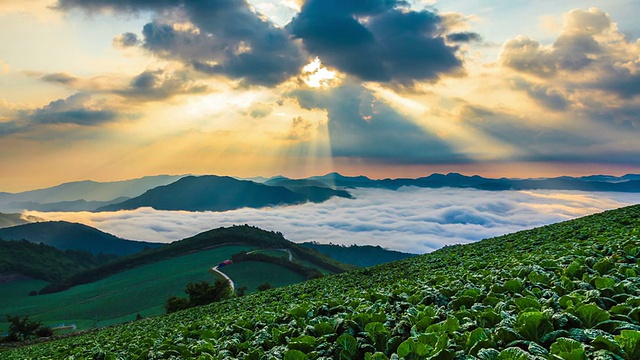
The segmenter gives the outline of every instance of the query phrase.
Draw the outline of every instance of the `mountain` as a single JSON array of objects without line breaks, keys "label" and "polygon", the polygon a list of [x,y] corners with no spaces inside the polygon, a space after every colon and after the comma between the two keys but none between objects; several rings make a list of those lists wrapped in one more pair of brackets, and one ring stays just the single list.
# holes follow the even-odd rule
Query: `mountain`
[{"label": "mountain", "polygon": [[300,245],[315,250],[334,259],[343,263],[350,264],[360,267],[368,267],[384,263],[400,260],[411,257],[418,256],[415,254],[406,253],[385,249],[379,246],[363,245],[355,245],[347,246],[331,244],[324,244],[308,242],[298,244]]},{"label": "mountain", "polygon": [[121,197],[127,197],[129,198],[137,196],[152,188],[174,182],[184,176],[182,175],[161,175],[157,176],[151,176],[135,179],[122,181],[108,182],[82,181],[66,183],[56,186],[48,188],[28,191],[19,193],[0,193],[0,203],[23,202],[32,202],[40,204],[44,204],[78,200],[93,201],[109,201]]},{"label": "mountain", "polygon": [[51,203],[46,203],[42,204],[29,201],[25,202],[13,202],[6,204],[0,204],[0,210],[7,211],[18,211],[31,210],[45,212],[69,212],[90,211],[94,211],[101,207],[107,206],[113,204],[122,202],[128,199],[127,197],[121,197],[108,201],[87,201],[83,200],[67,201]]},{"label": "mountain", "polygon": [[226,211],[245,207],[258,208],[270,206],[299,204],[309,201],[322,202],[333,196],[350,197],[348,193],[344,191],[311,187],[300,188],[295,191],[279,186],[270,186],[232,178],[210,175],[197,177],[193,176],[185,177],[171,184],[149,190],[140,196],[128,200],[121,203],[99,208],[98,211],[111,211],[135,209],[141,207],[151,207],[157,210],[214,211]]},{"label": "mountain", "polygon": [[319,181],[331,187],[354,188],[381,188],[395,190],[403,186],[411,186],[429,188],[451,187],[456,188],[471,188],[494,191],[507,190],[571,190],[617,192],[640,192],[640,175],[628,174],[621,177],[598,175],[590,177],[563,177],[536,179],[512,179],[504,178],[496,179],[483,177],[476,175],[468,176],[457,173],[440,174],[435,173],[426,177],[414,178],[405,178],[374,180],[364,176],[350,177],[344,176],[337,173],[333,173],[322,176],[311,177],[301,180],[312,181]]},{"label": "mountain", "polygon": [[0,213],[0,228],[9,227],[17,225],[26,224],[32,222],[43,221],[43,219],[37,217],[13,213],[5,214],[7,213]]},{"label": "mountain", "polygon": [[640,244],[637,237],[640,226],[640,204],[595,215],[463,245],[448,246],[428,254],[239,297],[173,314],[102,329],[78,336],[2,352],[3,359],[70,358],[79,356],[101,358],[114,357],[133,358],[154,354],[184,358],[219,358],[357,359],[640,359],[640,322],[638,276],[640,272]]},{"label": "mountain", "polygon": [[282,186],[290,189],[294,188],[307,187],[313,187],[330,188],[325,182],[316,180],[304,179],[291,179],[280,177],[278,178],[273,178],[268,180],[263,184],[273,186]]},{"label": "mountain", "polygon": [[0,229],[0,238],[7,240],[26,240],[35,243],[43,243],[61,250],[70,250],[85,251],[96,255],[103,254],[109,254],[121,256],[139,252],[146,248],[154,248],[162,246],[162,244],[128,240],[122,239],[88,226],[81,224],[62,221],[57,221],[53,222],[40,222],[21,225]]},{"label": "mountain", "polygon": [[69,250],[62,251],[42,243],[38,244],[24,240],[18,241],[6,241],[0,240],[0,283],[2,278],[21,276],[26,276],[30,278],[44,280],[50,282],[60,281],[68,277],[72,274],[84,271],[103,264],[115,258],[113,256],[108,256],[104,255],[96,256],[88,252]]}]

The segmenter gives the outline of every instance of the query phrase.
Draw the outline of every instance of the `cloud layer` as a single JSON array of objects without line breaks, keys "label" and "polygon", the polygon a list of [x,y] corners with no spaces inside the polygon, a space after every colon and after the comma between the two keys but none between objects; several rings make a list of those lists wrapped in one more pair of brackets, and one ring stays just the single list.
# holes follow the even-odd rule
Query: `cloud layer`
[{"label": "cloud layer", "polygon": [[465,243],[557,222],[635,203],[640,203],[640,194],[593,193],[572,191],[491,192],[467,189],[425,189],[409,187],[395,191],[375,189],[353,189],[354,199],[335,198],[322,204],[306,204],[298,206],[263,209],[243,209],[225,212],[203,212],[157,211],[149,208],[111,213],[48,213],[32,212],[28,214],[51,220],[64,220],[81,222],[124,238],[160,242],[169,242],[191,236],[209,229],[236,224],[251,224],[264,229],[282,232],[286,238],[295,242],[314,241],[322,243],[349,244],[372,244],[403,251],[417,253],[429,252],[446,245]]}]

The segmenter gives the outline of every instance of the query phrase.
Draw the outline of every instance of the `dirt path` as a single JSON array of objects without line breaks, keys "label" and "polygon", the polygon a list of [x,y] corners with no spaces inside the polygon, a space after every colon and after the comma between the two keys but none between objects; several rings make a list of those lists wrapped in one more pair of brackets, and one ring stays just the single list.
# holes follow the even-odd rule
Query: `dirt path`
[{"label": "dirt path", "polygon": [[235,292],[235,287],[234,283],[231,278],[224,273],[219,270],[218,267],[219,266],[216,266],[212,268],[211,271],[215,272],[220,275],[227,280],[231,288],[232,292]]}]

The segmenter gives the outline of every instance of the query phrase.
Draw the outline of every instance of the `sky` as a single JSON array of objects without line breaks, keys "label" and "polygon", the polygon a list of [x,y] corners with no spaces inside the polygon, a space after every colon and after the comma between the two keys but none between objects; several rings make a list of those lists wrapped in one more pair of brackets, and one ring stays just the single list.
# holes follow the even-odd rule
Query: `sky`
[{"label": "sky", "polygon": [[221,212],[160,211],[149,208],[115,212],[27,212],[26,214],[49,220],[60,220],[78,222],[127,239],[166,243],[186,238],[217,227],[248,224],[267,230],[282,232],[286,239],[296,242],[310,241],[348,245],[377,245],[390,249],[413,253],[427,253],[447,245],[463,244],[575,218],[640,202],[640,194],[569,191],[490,191],[451,188],[437,189],[402,187],[397,191],[381,189],[349,189],[355,199],[333,198],[326,202],[260,209],[243,209]]},{"label": "sky", "polygon": [[298,0],[0,0],[0,191],[15,192],[77,180],[111,181],[158,174],[215,174],[245,177],[281,175],[303,177],[336,171],[348,175],[367,175],[374,178],[419,176],[450,171],[488,176],[530,177],[605,173],[617,175],[640,172],[640,28],[640,2],[635,0],[599,1],[557,1]]}]

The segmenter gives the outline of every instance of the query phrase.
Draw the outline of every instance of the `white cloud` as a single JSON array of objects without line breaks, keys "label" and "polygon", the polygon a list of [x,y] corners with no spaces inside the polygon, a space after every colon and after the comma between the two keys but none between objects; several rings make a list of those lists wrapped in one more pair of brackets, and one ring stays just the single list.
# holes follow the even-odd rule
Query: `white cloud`
[{"label": "white cloud", "polygon": [[124,238],[157,242],[169,242],[191,236],[209,229],[236,224],[250,224],[264,229],[282,232],[286,238],[295,242],[314,241],[339,244],[372,244],[403,251],[417,253],[429,252],[446,245],[472,242],[486,238],[557,222],[635,203],[640,203],[640,194],[596,193],[573,191],[505,191],[495,192],[467,189],[425,189],[409,187],[395,191],[375,189],[358,189],[350,190],[356,199],[335,198],[322,204],[306,204],[298,206],[261,209],[245,209],[223,212],[158,211],[148,208],[131,211],[92,213],[51,213],[29,212],[29,214],[50,220],[64,220],[80,222]]}]

